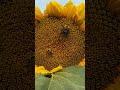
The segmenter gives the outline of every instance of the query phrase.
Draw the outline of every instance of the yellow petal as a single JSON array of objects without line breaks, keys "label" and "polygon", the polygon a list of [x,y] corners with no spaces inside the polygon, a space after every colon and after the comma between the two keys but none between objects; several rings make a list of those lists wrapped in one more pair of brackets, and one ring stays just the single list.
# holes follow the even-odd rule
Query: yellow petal
[{"label": "yellow petal", "polygon": [[39,21],[43,19],[43,16],[40,10],[36,5],[35,7],[35,19],[39,20]]},{"label": "yellow petal", "polygon": [[40,73],[44,75],[50,74],[49,73],[49,71],[47,70],[41,70]]},{"label": "yellow petal", "polygon": [[40,67],[35,66],[35,74],[43,74],[44,75],[49,73],[50,72],[43,67],[45,66],[38,66]]},{"label": "yellow petal", "polygon": [[85,12],[85,4],[83,2],[81,3],[77,6],[78,13],[80,13],[84,10]]},{"label": "yellow petal", "polygon": [[85,57],[81,62],[80,60],[79,66],[85,66]]},{"label": "yellow petal", "polygon": [[51,2],[48,4],[47,5],[46,10],[44,12],[45,16],[50,16],[61,17],[62,16],[63,6],[58,3],[54,1],[52,2]]},{"label": "yellow petal", "polygon": [[85,31],[85,21],[80,25],[80,29],[83,31]]},{"label": "yellow petal", "polygon": [[75,15],[77,9],[76,6],[71,2],[73,1],[70,1],[65,5],[64,10],[65,15],[66,13],[67,18],[72,19],[73,19],[74,14]]},{"label": "yellow petal", "polygon": [[61,65],[51,70],[50,73],[53,73],[59,71],[63,69],[63,67]]},{"label": "yellow petal", "polygon": [[45,70],[45,67],[43,66],[37,66],[39,67],[35,66],[37,68],[35,69]]},{"label": "yellow petal", "polygon": [[66,3],[65,7],[69,7],[74,6],[73,2],[71,0],[67,3]]},{"label": "yellow petal", "polygon": [[85,5],[86,4],[82,3],[78,5],[77,8],[77,15],[78,17],[76,21],[79,25],[83,23],[85,19]]},{"label": "yellow petal", "polygon": [[44,17],[48,17],[48,13],[47,10],[44,10]]},{"label": "yellow petal", "polygon": [[67,8],[65,7],[63,7],[62,14],[65,18],[67,15]]}]

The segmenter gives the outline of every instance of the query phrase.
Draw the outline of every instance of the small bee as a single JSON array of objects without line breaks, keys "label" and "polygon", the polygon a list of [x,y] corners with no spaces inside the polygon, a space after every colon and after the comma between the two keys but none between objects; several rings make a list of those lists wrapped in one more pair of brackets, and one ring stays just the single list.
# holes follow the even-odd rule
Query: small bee
[{"label": "small bee", "polygon": [[47,56],[51,57],[53,54],[52,50],[50,49],[48,49],[47,52]]},{"label": "small bee", "polygon": [[64,26],[63,27],[61,31],[61,36],[65,37],[69,37],[68,36],[70,32],[70,27],[66,25]]}]

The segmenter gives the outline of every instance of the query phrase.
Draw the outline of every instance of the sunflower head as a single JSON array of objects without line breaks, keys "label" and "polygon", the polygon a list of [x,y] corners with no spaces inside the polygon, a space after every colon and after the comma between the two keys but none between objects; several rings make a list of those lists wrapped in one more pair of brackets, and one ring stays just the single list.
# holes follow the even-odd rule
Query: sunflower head
[{"label": "sunflower head", "polygon": [[49,70],[58,66],[58,65],[62,65],[64,67],[75,65],[78,65],[81,60],[83,59],[85,51],[84,48],[85,35],[84,37],[85,31],[84,33],[85,25],[85,7],[84,3],[82,3],[77,6],[76,6],[70,1],[64,6],[63,6],[58,3],[54,1],[47,4],[46,9],[44,12],[44,14],[41,13],[40,9],[36,7],[35,10],[35,18],[37,22],[35,32],[35,49],[36,65],[43,66],[44,66]]}]

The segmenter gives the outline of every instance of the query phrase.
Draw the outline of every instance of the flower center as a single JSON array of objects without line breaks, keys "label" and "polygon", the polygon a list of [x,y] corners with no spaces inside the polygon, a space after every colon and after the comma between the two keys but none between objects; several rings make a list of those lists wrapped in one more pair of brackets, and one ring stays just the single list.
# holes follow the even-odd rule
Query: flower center
[{"label": "flower center", "polygon": [[84,47],[85,46],[84,43],[85,39],[84,32],[82,32],[78,26],[72,21],[68,19],[64,18],[49,17],[40,22],[39,26],[37,26],[35,33],[35,50],[36,65],[40,65],[44,66],[49,70],[58,66],[58,65],[62,65],[64,67],[70,66],[78,64],[83,57],[85,52]]}]

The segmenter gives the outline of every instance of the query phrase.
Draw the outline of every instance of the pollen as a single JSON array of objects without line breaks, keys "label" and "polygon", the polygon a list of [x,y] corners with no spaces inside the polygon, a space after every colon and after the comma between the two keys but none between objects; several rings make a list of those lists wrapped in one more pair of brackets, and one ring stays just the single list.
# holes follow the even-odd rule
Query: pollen
[{"label": "pollen", "polygon": [[45,18],[44,20],[39,23],[35,30],[35,57],[36,59],[35,64],[39,66],[43,66],[49,70],[50,70],[60,65],[62,65],[64,67],[75,65],[78,65],[80,61],[83,57],[85,53],[85,36],[85,32],[81,30],[79,26],[75,23],[75,21],[69,19],[64,17],[50,17],[52,16]]}]

